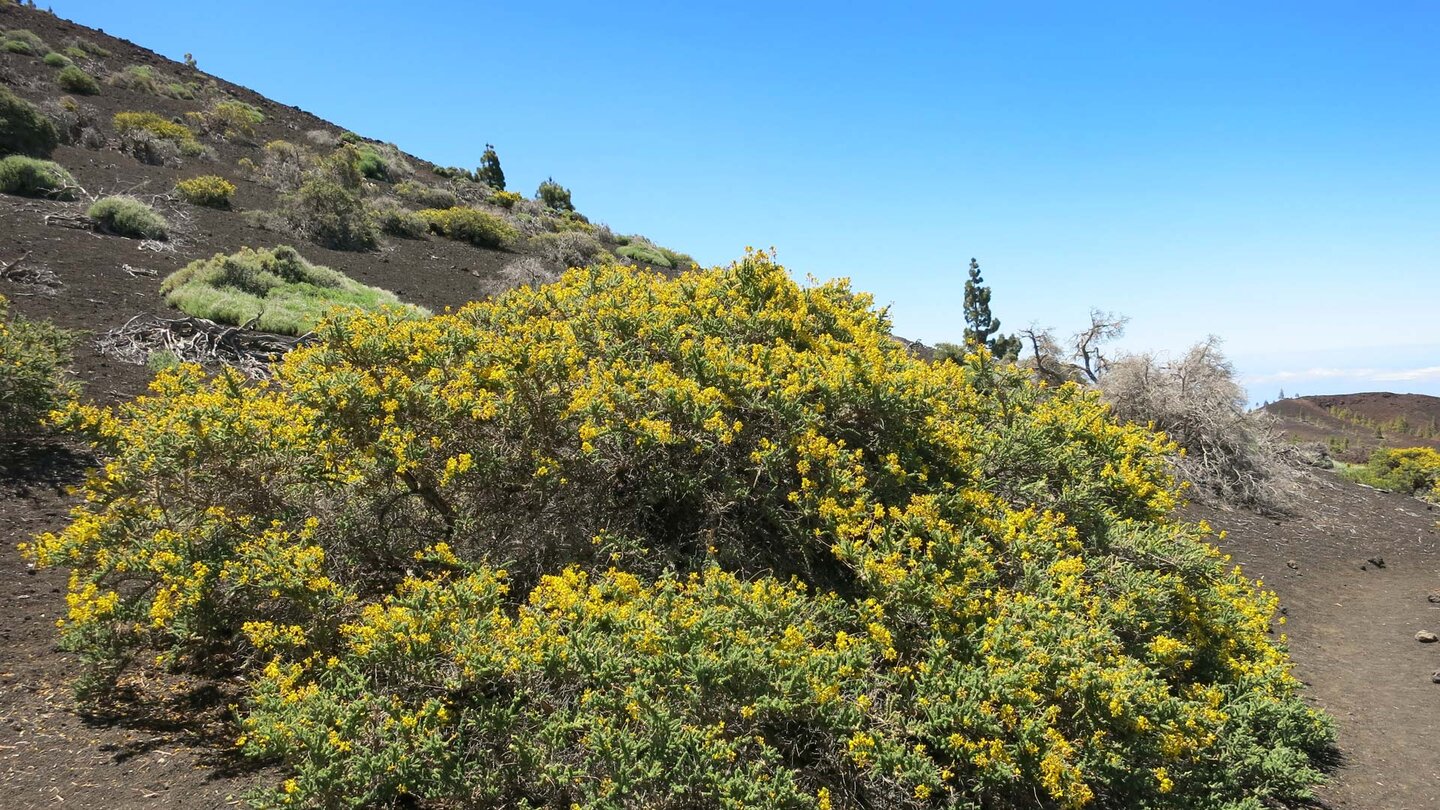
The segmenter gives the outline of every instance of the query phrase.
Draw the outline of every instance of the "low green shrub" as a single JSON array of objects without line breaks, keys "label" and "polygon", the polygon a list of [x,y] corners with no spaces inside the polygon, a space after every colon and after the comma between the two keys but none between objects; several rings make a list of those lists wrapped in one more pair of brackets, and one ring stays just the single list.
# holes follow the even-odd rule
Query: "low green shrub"
[{"label": "low green shrub", "polygon": [[284,140],[272,140],[264,145],[262,162],[254,171],[258,179],[282,191],[291,191],[298,188],[318,165],[315,156],[305,148]]},{"label": "low green shrub", "polygon": [[631,259],[638,264],[666,268],[674,267],[669,258],[659,251],[651,246],[635,244],[619,246],[614,253],[620,256]]},{"label": "low green shrub", "polygon": [[395,185],[393,191],[397,197],[420,208],[446,209],[459,206],[460,202],[458,195],[454,192],[448,189],[431,186],[411,180],[406,180]]},{"label": "low green shrub", "polygon": [[565,211],[575,211],[571,198],[571,192],[566,188],[553,181],[553,177],[541,183],[537,190],[535,199],[541,202],[548,208]]},{"label": "low green shrub", "polygon": [[263,386],[187,368],[159,376],[152,395],[110,409],[72,407],[66,423],[88,431],[110,463],[89,480],[70,527],[25,547],[29,560],[72,570],[63,642],[110,676],[123,661],[234,662],[243,689],[240,748],[290,777],[261,801],[292,807],[902,808],[1265,808],[1303,799],[1334,736],[1327,718],[1305,703],[1274,619],[1275,600],[1206,542],[1210,530],[1172,515],[1180,495],[1165,472],[1173,445],[1145,428],[1114,423],[1098,396],[1075,385],[1045,386],[979,352],[963,364],[922,362],[893,340],[885,313],[838,281],[803,289],[767,257],[752,255],[732,267],[667,276],[623,267],[593,267],[426,320],[350,311],[337,314]]},{"label": "low green shrub", "polygon": [[60,70],[56,80],[58,85],[66,91],[85,95],[97,95],[100,91],[100,86],[96,79],[77,66],[69,65]]},{"label": "low green shrub", "polygon": [[436,166],[432,168],[433,173],[441,177],[452,180],[459,180],[471,182],[478,182],[474,173],[467,169],[460,167],[446,167]]},{"label": "low green shrub", "polygon": [[45,55],[43,62],[48,66],[55,68],[61,68],[69,66],[73,64],[72,60],[68,57],[61,53],[53,51]]},{"label": "low green shrub", "polygon": [[76,397],[76,385],[68,378],[69,354],[75,336],[47,321],[32,321],[18,315],[9,315],[9,300],[0,295],[0,440],[8,441],[40,430],[50,412],[66,407]]},{"label": "low green shrub", "polygon": [[256,137],[255,127],[264,122],[265,116],[256,106],[240,101],[231,99],[217,102],[204,111],[186,113],[186,117],[202,132],[227,140],[249,142]]},{"label": "low green shrub", "polygon": [[176,80],[172,77],[147,65],[132,65],[107,77],[106,83],[112,86],[132,91],[184,100],[194,100],[196,87]]},{"label": "low green shrub", "polygon": [[195,205],[216,208],[230,208],[236,186],[224,178],[213,175],[205,175],[178,181],[177,190],[185,201]]},{"label": "low green shrub", "polygon": [[364,178],[380,181],[389,180],[389,169],[384,159],[372,146],[364,145],[355,150],[355,168]]},{"label": "low green shrub", "polygon": [[501,248],[519,238],[519,232],[501,217],[469,207],[454,207],[446,209],[425,209],[417,213],[426,220],[431,231],[453,240],[469,242],[474,245],[491,248]]},{"label": "low green shrub", "polygon": [[339,250],[371,250],[378,244],[378,234],[365,203],[355,192],[328,177],[318,176],[304,181],[297,190],[282,197],[280,210],[293,232],[320,245]]},{"label": "low green shrub", "polygon": [[59,133],[55,125],[33,105],[4,88],[0,86],[0,155],[13,153],[41,157],[49,156],[59,143]]},{"label": "low green shrub", "polygon": [[0,48],[11,53],[34,56],[39,56],[47,53],[51,50],[40,37],[27,29],[15,29],[0,33]]},{"label": "low green shrub", "polygon": [[417,213],[403,207],[393,200],[382,199],[371,204],[372,215],[381,231],[387,234],[408,239],[424,239],[429,231],[429,221]]},{"label": "low green shrub", "polygon": [[1386,490],[1425,497],[1440,503],[1440,452],[1428,447],[1412,447],[1408,448],[1380,448],[1375,450],[1366,465],[1345,467],[1342,472],[1345,476],[1360,483]]},{"label": "low green shrub", "polygon": [[88,57],[103,58],[111,56],[111,51],[83,37],[75,37],[67,42],[66,53],[74,58],[84,58]]},{"label": "low green shrub", "polygon": [[601,252],[602,246],[598,240],[588,234],[572,231],[541,233],[531,237],[528,244],[530,251],[549,262],[562,268],[581,267],[587,266]]},{"label": "low green shrub", "polygon": [[18,155],[11,155],[0,160],[0,193],[63,200],[73,200],[78,198],[78,185],[69,172],[54,162]]},{"label": "low green shrub", "polygon": [[294,248],[283,246],[270,250],[243,249],[232,255],[218,254],[209,259],[198,260],[163,280],[161,290],[169,304],[188,314],[228,324],[242,325],[255,321],[257,329],[296,336],[311,331],[332,310],[338,307],[368,310],[389,307],[411,318],[428,314],[420,308],[401,304],[393,293],[359,283],[337,271],[309,263]]},{"label": "low green shrub", "polygon": [[110,196],[98,200],[89,207],[86,214],[107,231],[124,237],[158,240],[165,240],[168,236],[168,224],[165,219],[142,201],[126,196]]},{"label": "low green shrub", "polygon": [[121,135],[142,130],[156,137],[173,142],[186,154],[196,154],[205,148],[198,142],[193,131],[183,124],[167,119],[156,113],[145,111],[130,111],[114,114],[113,121],[114,127]]}]

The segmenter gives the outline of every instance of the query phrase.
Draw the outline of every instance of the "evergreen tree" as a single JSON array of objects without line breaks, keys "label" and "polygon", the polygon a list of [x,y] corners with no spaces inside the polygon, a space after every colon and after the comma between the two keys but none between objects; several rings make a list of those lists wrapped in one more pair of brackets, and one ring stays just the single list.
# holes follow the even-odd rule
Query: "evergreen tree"
[{"label": "evergreen tree", "polygon": [[481,158],[480,166],[476,172],[477,179],[497,190],[505,190],[506,186],[505,177],[496,151],[493,145],[487,143]]},{"label": "evergreen tree", "polygon": [[969,267],[969,278],[965,284],[964,305],[964,316],[967,325],[964,334],[966,345],[984,345],[999,359],[1013,360],[1017,358],[1021,347],[1019,337],[1012,335],[997,335],[1001,322],[992,316],[990,309],[991,290],[983,284],[978,261],[972,257]]}]

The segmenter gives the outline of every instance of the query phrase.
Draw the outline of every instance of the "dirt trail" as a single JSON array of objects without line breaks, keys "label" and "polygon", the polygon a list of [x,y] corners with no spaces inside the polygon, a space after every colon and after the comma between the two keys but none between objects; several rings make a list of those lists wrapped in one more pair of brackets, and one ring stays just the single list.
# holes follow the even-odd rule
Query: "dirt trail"
[{"label": "dirt trail", "polygon": [[1186,516],[1207,519],[1215,528],[1229,530],[1223,545],[1252,577],[1261,578],[1280,595],[1288,621],[1286,626],[1297,675],[1310,686],[1309,698],[1336,717],[1343,760],[1334,782],[1320,792],[1327,807],[1396,810],[1433,810],[1440,807],[1440,686],[1430,679],[1440,667],[1440,644],[1417,643],[1415,632],[1425,629],[1440,633],[1440,603],[1430,603],[1426,596],[1440,588],[1440,512],[1415,499],[1373,491],[1318,472],[1306,476],[1303,507],[1292,517],[1271,520],[1251,513],[1190,507]]}]

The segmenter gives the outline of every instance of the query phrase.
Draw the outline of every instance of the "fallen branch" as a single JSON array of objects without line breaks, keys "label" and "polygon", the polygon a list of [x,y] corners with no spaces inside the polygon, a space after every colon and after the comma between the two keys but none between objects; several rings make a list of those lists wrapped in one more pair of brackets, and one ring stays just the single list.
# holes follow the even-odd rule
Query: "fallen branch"
[{"label": "fallen branch", "polygon": [[101,353],[132,364],[145,365],[156,352],[169,351],[180,361],[196,363],[209,368],[227,367],[236,369],[250,379],[265,379],[273,376],[275,363],[296,347],[312,343],[315,339],[311,333],[295,337],[218,324],[210,320],[192,317],[169,319],[147,314],[134,316],[123,326],[109,331],[97,339],[96,346]]}]

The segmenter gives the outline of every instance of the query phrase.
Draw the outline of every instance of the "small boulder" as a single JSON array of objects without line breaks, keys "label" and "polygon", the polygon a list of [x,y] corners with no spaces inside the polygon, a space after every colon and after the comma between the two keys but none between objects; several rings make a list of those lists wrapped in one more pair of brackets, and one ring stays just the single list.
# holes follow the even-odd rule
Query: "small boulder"
[{"label": "small boulder", "polygon": [[1422,643],[1434,643],[1440,640],[1440,636],[1438,636],[1433,632],[1426,630],[1420,630],[1415,635],[1415,641]]},{"label": "small boulder", "polygon": [[1440,604],[1440,590],[1436,590],[1438,591],[1433,591],[1428,594],[1427,599],[1428,602],[1433,603]]},{"label": "small boulder", "polygon": [[1432,682],[1435,683],[1440,684],[1440,670],[1438,670],[1432,674]]},{"label": "small boulder", "polygon": [[1377,569],[1384,569],[1386,565],[1383,557],[1376,556],[1367,559],[1367,562],[1374,566]]}]

